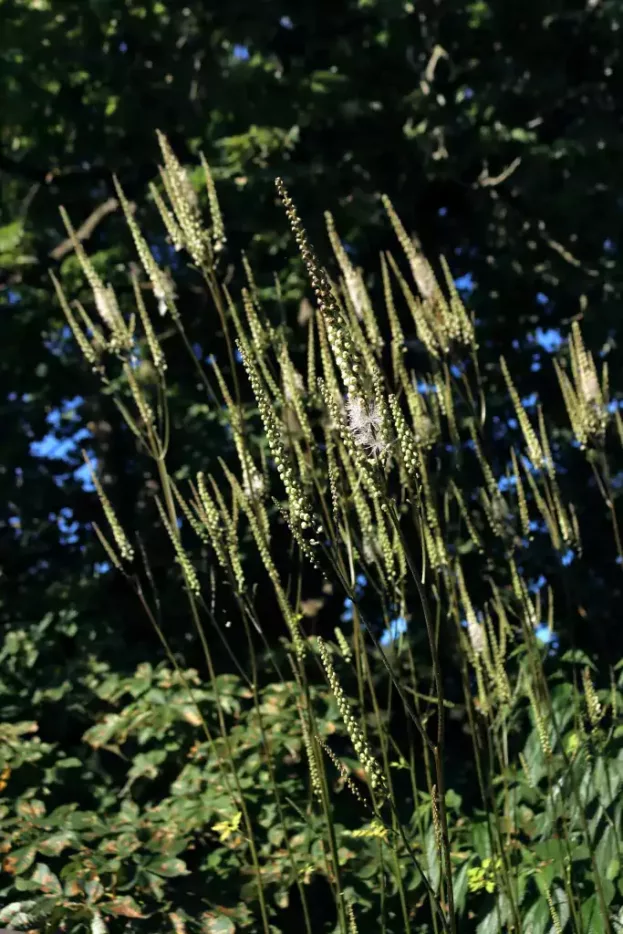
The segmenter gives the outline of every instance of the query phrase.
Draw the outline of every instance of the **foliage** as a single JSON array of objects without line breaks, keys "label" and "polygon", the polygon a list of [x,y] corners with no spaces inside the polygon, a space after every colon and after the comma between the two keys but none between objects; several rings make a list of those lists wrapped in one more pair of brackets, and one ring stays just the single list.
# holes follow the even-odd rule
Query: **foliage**
[{"label": "foliage", "polygon": [[[84,445],[136,553],[134,572],[181,670],[197,664],[202,642],[179,595],[179,572],[153,496],[161,481],[112,399],[134,405],[120,370],[103,392],[73,339],[47,278],[50,266],[68,297],[95,315],[93,299],[57,208],[63,203],[98,272],[114,286],[126,321],[138,310],[130,274],[137,260],[112,177],[115,173],[156,258],[175,282],[177,306],[193,358],[141,274],[139,283],[167,358],[168,469],[185,501],[199,470],[216,475],[223,496],[230,489],[216,458],[244,479],[209,355],[215,355],[229,388],[239,385],[246,435],[263,473],[266,454],[249,384],[238,364],[230,365],[223,324],[203,275],[169,247],[149,182],[160,184],[154,123],[165,133],[186,165],[206,217],[210,200],[198,154],[208,156],[226,221],[227,243],[219,255],[217,278],[237,301],[248,280],[239,253],[249,256],[264,312],[304,375],[311,293],[274,196],[273,177],[284,177],[336,282],[340,272],[326,242],[321,207],[331,207],[352,261],[361,269],[387,340],[380,252],[394,251],[394,233],[379,195],[389,194],[408,232],[417,231],[441,281],[440,254],[447,257],[453,278],[464,285],[475,316],[480,383],[486,403],[486,456],[498,481],[527,443],[498,358],[503,353],[529,421],[538,428],[538,401],[544,404],[558,487],[534,488],[519,459],[533,540],[519,551],[518,570],[537,614],[554,622],[554,654],[542,653],[547,672],[590,696],[583,669],[593,662],[603,708],[609,710],[609,666],[622,655],[619,549],[603,547],[612,539],[621,468],[617,426],[620,202],[620,9],[615,1],[558,3],[346,1],[308,4],[148,0],[0,0],[2,112],[0,128],[0,376],[3,452],[0,476],[1,723],[36,724],[48,757],[12,771],[6,787],[10,807],[25,787],[51,811],[64,805],[115,820],[121,798],[133,799],[154,786],[152,804],[167,798],[171,774],[158,762],[156,778],[130,778],[122,757],[82,741],[110,710],[98,689],[112,674],[129,683],[145,661],[159,671],[163,644],[121,573],[109,568],[92,523],[106,529],[78,447]],[[344,591],[306,566],[296,598],[291,536],[271,513],[271,555],[288,597],[302,616],[304,634],[318,633],[331,643],[340,614],[353,651],[348,615],[360,613],[391,634],[407,629],[416,675],[428,691],[430,660],[414,593],[403,607],[380,607],[375,582],[356,583],[355,605],[343,606]],[[449,506],[467,592],[478,611],[491,599],[488,577],[506,573],[505,542],[490,532],[487,504],[476,498],[483,479],[461,414],[462,468],[437,440],[430,455],[435,492],[455,480],[486,554],[470,539],[458,499]],[[461,804],[451,831],[487,823],[468,742],[455,639],[440,643],[448,704],[447,773]],[[242,565],[273,654],[283,630],[281,605],[243,518],[239,516]],[[239,608],[208,548],[197,550],[184,523],[184,535],[208,606],[217,581],[216,615],[247,669],[246,638],[239,641]],[[495,859],[481,843],[457,889],[478,883],[461,924],[483,920],[496,893],[487,892]],[[608,362],[614,387],[595,386],[589,367],[581,394],[564,344],[575,318],[600,370]],[[408,780],[410,730],[391,691],[386,710],[401,751],[390,754],[406,811],[417,797]],[[398,909],[373,872],[357,891],[359,927]],[[414,324],[397,278],[391,281],[407,343],[409,370],[429,372],[425,348],[409,338]],[[579,450],[572,434],[604,419],[599,394],[611,404],[604,449]],[[216,676],[236,670],[211,621],[208,628]],[[335,800],[336,822],[358,830],[356,805],[342,793]],[[299,889],[293,887],[290,912],[275,923],[288,932],[304,924]],[[158,385],[144,347],[136,378],[145,392]],[[584,555],[559,547],[572,524],[574,505]],[[361,702],[359,681],[348,666],[337,669],[348,695]],[[309,909],[330,903],[316,874],[310,876]],[[431,834],[430,785],[421,773],[423,831]],[[520,706],[510,744],[514,764],[527,727]],[[257,676],[261,690],[275,683],[264,645]],[[184,853],[192,874],[181,879],[196,895],[207,883]],[[584,734],[568,725],[567,755],[583,750]],[[383,671],[372,648],[373,674],[386,707]],[[27,731],[10,748],[39,754]],[[575,878],[583,893],[591,884],[580,855]],[[349,839],[348,846],[382,847],[375,836]],[[41,793],[56,768],[55,805]],[[363,421],[359,438],[377,443],[374,425]],[[504,490],[513,513],[519,505],[512,481]],[[368,833],[379,833],[374,817],[358,815]],[[205,924],[226,931],[229,920],[220,914]],[[552,922],[541,896],[537,923]],[[599,753],[616,764],[617,743]],[[62,868],[43,852],[42,859],[57,876]],[[154,590],[144,569],[142,546],[146,547]],[[144,930],[156,921],[121,919]],[[333,922],[312,917],[314,932]],[[93,931],[112,921],[93,915]],[[388,344],[382,370],[393,372]],[[580,650],[575,667],[560,659]],[[559,374],[549,361],[561,351]],[[299,417],[285,410],[288,427]]]},{"label": "foliage", "polygon": [[[73,337],[159,477],[150,492],[201,649],[203,671],[183,667],[167,633],[147,549],[120,517],[95,472],[93,477],[106,525],[96,530],[112,568],[134,592],[168,655],[168,664],[141,663],[129,676],[92,656],[82,671],[78,698],[91,691],[96,718],[82,735],[82,757],[69,757],[38,737],[36,722],[6,723],[3,781],[4,921],[77,931],[136,931],[169,924],[174,931],[368,931],[419,930],[612,931],[623,922],[621,877],[623,663],[600,670],[569,634],[569,649],[558,636],[560,613],[555,576],[535,587],[523,568],[531,550],[550,551],[569,608],[575,596],[566,568],[595,559],[582,550],[582,522],[563,482],[570,450],[588,461],[611,524],[611,549],[621,551],[609,447],[623,444],[623,427],[604,364],[597,366],[577,324],[555,368],[571,426],[565,433],[541,406],[533,418],[503,357],[500,364],[521,439],[499,463],[486,454],[492,432],[476,342],[479,334],[449,275],[442,286],[386,198],[384,204],[404,255],[383,255],[384,304],[374,303],[327,220],[340,275],[332,280],[318,261],[282,180],[276,184],[315,295],[305,352],[273,318],[250,271],[238,302],[222,280],[222,216],[208,165],[203,166],[210,199],[210,222],[205,225],[185,171],[161,134],[166,198],[158,206],[169,235],[202,274],[222,325],[228,370],[213,358],[203,378],[214,383],[235,456],[210,474],[169,467],[172,433],[163,324],[189,346],[172,282],[147,247],[121,187],[117,191],[154,301],[147,307],[134,272],[135,315],[128,317],[66,222],[79,267],[93,293],[90,313],[54,285]],[[304,596],[324,579],[324,592],[340,591],[349,611],[336,641],[313,632],[318,606]],[[19,674],[18,656],[37,657],[24,630],[5,645],[6,669]],[[260,564],[271,588],[281,630],[266,626],[266,600],[257,600]],[[290,540],[290,574],[272,556],[284,537]],[[214,662],[216,646],[235,671],[219,673]],[[37,699],[68,703],[69,688]],[[487,597],[470,586],[478,573],[487,581]],[[416,342],[404,337],[408,311]],[[67,801],[76,782],[80,803]],[[150,360],[150,380],[139,374]]]}]

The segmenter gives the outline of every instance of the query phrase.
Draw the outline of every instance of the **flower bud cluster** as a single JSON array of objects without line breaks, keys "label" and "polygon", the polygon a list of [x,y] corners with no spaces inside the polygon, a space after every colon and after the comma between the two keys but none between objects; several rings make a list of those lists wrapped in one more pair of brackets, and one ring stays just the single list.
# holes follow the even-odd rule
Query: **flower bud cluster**
[{"label": "flower bud cluster", "polygon": [[[221,517],[218,510],[207,489],[204,475],[201,471],[197,476],[197,487],[199,502],[195,504],[195,508],[201,521],[207,530],[209,541],[223,570],[228,571],[229,565],[226,549],[224,545]],[[240,583],[244,586],[244,580],[242,576]]]},{"label": "flower bud cluster", "polygon": [[174,290],[168,277],[158,266],[135,220],[128,201],[117,179],[114,178],[115,187],[121,204],[140,260],[152,286],[154,295],[158,302],[159,311],[161,315],[169,310],[173,318],[177,317],[177,311],[174,300]]},{"label": "flower bud cluster", "polygon": [[176,559],[182,569],[188,588],[195,596],[201,595],[201,587],[194,567],[182,545],[178,531],[174,529],[159,499],[155,498],[161,520],[173,545],[176,555]]},{"label": "flower bud cluster", "polygon": [[291,522],[294,529],[304,532],[312,529],[314,522],[312,507],[297,478],[283,441],[283,428],[275,413],[269,397],[262,383],[254,362],[239,344],[239,350],[254,393],[270,450],[277,470],[286,490]]},{"label": "flower bud cluster", "polygon": [[279,195],[283,203],[297,244],[307,271],[320,309],[325,319],[327,334],[337,366],[349,395],[357,395],[359,388],[359,377],[361,373],[361,363],[354,344],[351,338],[325,271],[320,265],[309,243],[306,232],[299,218],[293,203],[288,195],[282,180],[278,177],[276,184]]},{"label": "flower bud cluster", "polygon": [[184,247],[188,252],[197,266],[201,267],[211,259],[209,238],[203,224],[197,197],[186,172],[174,154],[166,138],[162,133],[158,133],[158,138],[165,165],[161,173],[161,177],[175,215],[178,227],[181,233]]},{"label": "flower bud cluster", "polygon": [[386,783],[384,775],[375,759],[369,746],[352,712],[348,701],[339,681],[333,666],[329,651],[323,640],[319,636],[318,644],[322,662],[326,672],[329,683],[347,731],[360,762],[369,777],[372,788],[382,791],[386,791]]},{"label": "flower bud cluster", "polygon": [[456,288],[446,262],[442,257],[441,262],[450,295],[449,303],[441,289],[431,266],[420,250],[418,243],[409,237],[388,196],[383,196],[382,200],[399,242],[407,259],[421,298],[416,298],[391,258],[390,262],[399,282],[408,306],[413,316],[419,338],[433,357],[439,357],[449,353],[453,345],[474,346],[474,328]]},{"label": "flower bud cluster", "polygon": [[119,522],[112,506],[105,492],[97,475],[94,470],[87,454],[83,450],[83,456],[90,473],[96,492],[101,504],[106,518],[121,556],[125,560],[132,561],[134,557],[134,550],[130,544]]},{"label": "flower bud cluster", "polygon": [[[572,324],[572,332],[570,342],[570,353],[573,382],[555,361],[556,370],[564,400],[575,437],[583,450],[591,444],[601,446],[604,440],[608,419],[607,394],[607,381],[604,376],[604,390],[600,385],[596,367],[592,355],[585,349],[578,321]],[[604,374],[608,373],[604,366]]]}]

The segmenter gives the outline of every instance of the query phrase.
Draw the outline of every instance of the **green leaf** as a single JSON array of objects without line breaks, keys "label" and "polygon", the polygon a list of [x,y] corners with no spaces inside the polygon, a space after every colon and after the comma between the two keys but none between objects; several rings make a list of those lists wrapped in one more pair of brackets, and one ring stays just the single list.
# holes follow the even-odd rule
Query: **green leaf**
[{"label": "green leaf", "polygon": [[428,870],[427,874],[430,882],[435,890],[439,884],[440,868],[440,864],[434,825],[431,823],[426,833],[425,842],[425,850]]},{"label": "green leaf", "polygon": [[235,934],[235,926],[233,922],[223,914],[219,914],[210,912],[203,915],[202,922],[202,931],[206,934]]},{"label": "green leaf", "polygon": [[471,863],[467,859],[464,864],[454,876],[453,884],[454,898],[457,911],[461,914],[465,907],[467,893],[468,871]]},{"label": "green leaf", "polygon": [[451,789],[446,792],[445,798],[446,806],[452,809],[459,810],[461,806],[462,801],[462,797],[457,793]]},{"label": "green leaf", "polygon": [[618,846],[615,832],[613,827],[606,825],[595,849],[595,856],[597,867],[600,877],[606,879],[610,878],[609,873],[612,863],[618,863]]},{"label": "green leaf", "polygon": [[0,228],[0,253],[9,253],[19,245],[24,233],[24,229],[23,222],[18,220],[11,223]]},{"label": "green leaf", "polygon": [[5,872],[16,875],[24,873],[33,864],[37,851],[36,846],[32,845],[27,845],[13,851],[10,855],[6,856],[3,862],[3,868]]},{"label": "green leaf", "polygon": [[151,872],[163,877],[170,878],[190,874],[184,861],[179,858],[171,858],[173,859],[160,860],[162,859],[152,861],[145,867],[147,871]]},{"label": "green leaf", "polygon": [[101,910],[113,915],[131,918],[139,918],[143,917],[139,907],[131,896],[124,896],[102,905]]},{"label": "green leaf", "polygon": [[524,922],[525,930],[529,930],[533,934],[543,934],[551,926],[551,917],[549,907],[545,898],[540,898],[531,905],[525,916]]},{"label": "green leaf", "polygon": [[44,803],[38,799],[32,798],[22,798],[18,803],[16,809],[17,813],[22,817],[32,819],[36,819],[43,816],[45,814],[46,810]]},{"label": "green leaf", "polygon": [[472,840],[474,849],[481,860],[491,856],[491,849],[489,833],[486,823],[483,821],[473,822],[472,829]]},{"label": "green leaf", "polygon": [[600,912],[598,899],[596,893],[584,901],[581,906],[581,916],[585,930],[590,932],[590,934],[603,934],[604,930],[603,920]]},{"label": "green leaf", "polygon": [[43,892],[47,894],[61,895],[62,891],[62,887],[58,878],[49,868],[45,863],[38,863],[31,877],[31,881],[37,883]]},{"label": "green leaf", "polygon": [[65,848],[75,844],[75,834],[71,831],[67,832],[60,832],[40,842],[38,845],[39,852],[47,856],[58,856]]},{"label": "green leaf", "polygon": [[485,916],[485,918],[477,925],[477,934],[499,934],[501,928],[500,917],[496,907]]}]

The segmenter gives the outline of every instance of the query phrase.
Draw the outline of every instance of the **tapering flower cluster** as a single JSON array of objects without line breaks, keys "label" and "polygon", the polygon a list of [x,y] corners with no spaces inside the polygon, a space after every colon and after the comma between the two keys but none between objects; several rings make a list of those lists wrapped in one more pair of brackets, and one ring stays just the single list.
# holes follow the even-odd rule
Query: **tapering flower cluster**
[{"label": "tapering flower cluster", "polygon": [[352,654],[351,649],[342,631],[339,627],[335,627],[335,635],[343,657],[346,662],[350,662],[352,659]]},{"label": "tapering flower cluster", "polygon": [[332,216],[329,212],[325,212],[325,219],[330,241],[341,271],[343,278],[345,292],[349,300],[356,319],[363,322],[369,344],[373,348],[381,348],[384,343],[364,282],[361,270],[355,268],[348,257],[347,253],[338,236]]},{"label": "tapering flower cluster", "polygon": [[209,532],[205,524],[200,521],[193,513],[174,482],[170,479],[171,488],[175,498],[186,520],[197,536],[204,544],[210,544],[210,537]]},{"label": "tapering flower cluster", "polygon": [[590,723],[593,728],[599,724],[603,714],[601,705],[591,679],[588,665],[583,670],[582,677],[584,689],[586,704]]},{"label": "tapering flower cluster", "polygon": [[349,395],[357,395],[359,388],[359,377],[361,370],[361,364],[353,342],[350,337],[346,324],[341,315],[338,304],[325,271],[320,265],[311,247],[305,230],[298,216],[293,202],[288,195],[282,180],[278,178],[275,183],[309,276],[318,304],[326,323],[328,339],[334,354],[337,365]]},{"label": "tapering flower cluster", "polygon": [[132,279],[136,303],[148,346],[155,368],[161,375],[166,371],[167,366],[164,354],[155,333],[145,306],[141,292],[140,286],[135,276],[133,274]]},{"label": "tapering flower cluster", "polygon": [[[204,474],[200,472],[197,476],[197,487],[199,500],[194,505],[200,520],[207,530],[209,541],[223,570],[228,571],[229,565],[226,549],[224,545],[221,518],[218,510],[207,489]],[[240,578],[237,582],[242,590],[244,586],[244,578],[240,567]]]},{"label": "tapering flower cluster", "polygon": [[407,259],[421,298],[415,297],[390,256],[390,261],[413,317],[420,338],[432,356],[437,357],[448,353],[453,345],[474,346],[474,330],[473,325],[460,298],[447,264],[442,257],[441,263],[450,295],[449,303],[438,283],[432,268],[415,241],[409,237],[389,198],[383,195],[382,200],[399,242]]},{"label": "tapering flower cluster", "polygon": [[361,794],[359,790],[351,778],[348,769],[344,763],[340,761],[328,744],[320,738],[317,740],[340,774],[342,781],[351,792],[359,801],[362,805],[367,806],[367,803]]},{"label": "tapering flower cluster", "polygon": [[456,566],[457,579],[461,601],[463,605],[469,638],[472,649],[475,656],[479,657],[484,653],[486,644],[486,636],[484,627],[478,621],[467,590],[462,569],[458,560]]},{"label": "tapering flower cluster", "polygon": [[538,470],[545,466],[545,459],[543,451],[537,435],[528,418],[527,414],[514,385],[511,375],[504,357],[500,357],[500,362],[503,375],[506,382],[516,415],[526,444],[528,456],[534,468]]},{"label": "tapering flower cluster", "polygon": [[238,519],[238,504],[235,500],[230,513],[220,488],[215,482],[214,478],[210,476],[211,485],[223,528],[223,541],[225,550],[240,593],[245,589],[245,579],[242,565],[240,548],[237,529]]},{"label": "tapering flower cluster", "polygon": [[313,437],[312,430],[302,398],[304,387],[303,378],[294,366],[288,352],[285,342],[281,348],[280,363],[283,385],[283,397],[294,411],[298,425],[305,439],[309,445],[313,445]]},{"label": "tapering flower cluster", "polygon": [[237,479],[225,466],[224,469],[225,473],[232,487],[235,504],[241,506],[247,518],[262,561],[274,587],[283,616],[290,632],[296,653],[299,658],[303,658],[305,654],[305,646],[299,625],[300,616],[293,611],[281,583],[278,572],[271,555],[267,540],[255,514],[252,502],[242,489]]},{"label": "tapering flower cluster", "polygon": [[304,713],[301,707],[297,705],[304,743],[309,765],[312,790],[317,799],[322,803],[322,786],[318,764],[312,739]]},{"label": "tapering flower cluster", "polygon": [[349,934],[358,934],[358,928],[356,922],[354,911],[352,904],[349,904],[347,909],[348,913],[349,921]]},{"label": "tapering flower cluster", "polygon": [[73,246],[76,255],[91,289],[93,294],[94,302],[98,315],[105,325],[110,333],[108,338],[103,345],[115,353],[121,350],[131,350],[133,345],[132,334],[121,313],[114,291],[110,285],[105,285],[93,266],[82,245],[78,239],[65,209],[61,207],[60,212]]},{"label": "tapering flower cluster", "polygon": [[544,756],[547,758],[551,757],[552,751],[547,723],[543,716],[539,702],[531,682],[529,681],[527,685],[527,693],[534,716],[537,733]]},{"label": "tapering flower cluster", "polygon": [[439,804],[439,798],[436,784],[433,785],[431,791],[431,802],[433,825],[436,845],[438,853],[442,853],[442,844],[443,840]]},{"label": "tapering flower cluster", "polygon": [[606,380],[604,377],[604,390],[600,385],[596,367],[592,355],[585,349],[578,321],[572,324],[572,332],[570,342],[570,354],[573,383],[557,362],[555,364],[557,375],[574,434],[582,449],[586,448],[589,444],[602,445],[605,436],[608,419]]},{"label": "tapering flower cluster", "polygon": [[414,437],[408,426],[397,399],[395,395],[389,395],[389,405],[395,428],[397,441],[404,465],[408,474],[416,479],[420,479],[420,465],[421,461]]},{"label": "tapering flower cluster", "polygon": [[372,788],[383,792],[387,791],[385,778],[351,710],[350,706],[333,666],[329,651],[323,640],[319,636],[318,645],[323,665],[339,710],[354,748],[364,769],[368,774]]},{"label": "tapering flower cluster", "polygon": [[208,200],[212,224],[211,236],[214,252],[219,253],[224,249],[226,242],[226,234],[215,185],[211,170],[202,152],[201,155],[201,161],[204,172],[208,196]]},{"label": "tapering flower cluster", "polygon": [[106,494],[86,452],[83,450],[83,457],[87,466],[98,497],[103,509],[106,518],[121,556],[125,560],[132,561],[134,557],[134,550],[130,544],[119,522],[112,506]]},{"label": "tapering flower cluster", "polygon": [[283,428],[276,415],[267,393],[262,383],[254,362],[239,344],[239,350],[254,393],[270,450],[278,472],[286,490],[291,520],[293,525],[297,530],[304,531],[311,529],[314,519],[312,507],[297,478],[283,441]]},{"label": "tapering flower cluster", "polygon": [[151,283],[154,295],[158,302],[159,314],[164,315],[168,309],[173,317],[177,317],[174,290],[168,277],[158,266],[135,220],[128,201],[117,179],[114,177],[114,184],[128,224],[141,263]]},{"label": "tapering flower cluster", "polygon": [[150,182],[150,192],[165,226],[171,242],[176,252],[179,252],[183,247],[184,238],[181,230],[174,216],[169,209],[155,184]]},{"label": "tapering flower cluster", "polygon": [[563,928],[558,911],[555,904],[550,891],[546,888],[545,895],[548,905],[552,921],[555,934],[563,934]]},{"label": "tapering flower cluster", "polygon": [[52,272],[51,276],[57,296],[70,328],[85,359],[91,366],[95,370],[99,368],[98,355],[96,351],[83,331],[78,323],[68,302],[60,284]]},{"label": "tapering flower cluster", "polygon": [[151,407],[147,401],[137,381],[131,365],[124,362],[124,372],[133,398],[142,422],[145,427],[152,425],[155,420],[154,413]]},{"label": "tapering flower cluster", "polygon": [[167,139],[162,133],[158,133],[158,139],[166,167],[161,172],[161,177],[175,215],[176,221],[183,240],[183,245],[188,251],[194,262],[200,267],[210,258],[210,244],[198,206],[198,199],[186,172],[172,151]]},{"label": "tapering flower cluster", "polygon": [[160,516],[162,522],[173,545],[175,552],[177,561],[182,569],[186,583],[190,592],[197,596],[201,595],[201,587],[194,567],[183,547],[178,533],[172,525],[159,499],[156,497],[156,503]]}]

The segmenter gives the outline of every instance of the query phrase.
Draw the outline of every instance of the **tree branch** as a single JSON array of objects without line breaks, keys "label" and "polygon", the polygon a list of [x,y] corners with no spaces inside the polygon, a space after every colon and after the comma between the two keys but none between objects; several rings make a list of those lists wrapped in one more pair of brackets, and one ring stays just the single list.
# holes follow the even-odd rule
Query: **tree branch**
[{"label": "tree branch", "polygon": [[[116,198],[111,197],[97,207],[81,225],[76,231],[76,238],[81,242],[90,237],[96,227],[104,217],[113,212],[118,208],[118,202]],[[72,250],[72,242],[71,238],[67,238],[50,251],[49,256],[55,260],[59,260]],[[131,203],[131,209],[135,211],[135,205]]]}]

